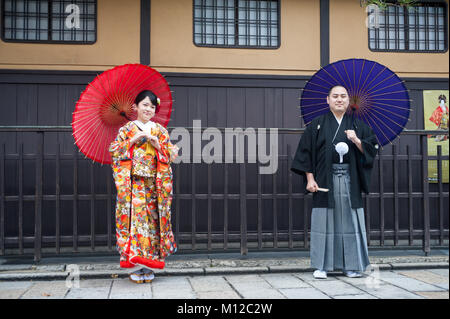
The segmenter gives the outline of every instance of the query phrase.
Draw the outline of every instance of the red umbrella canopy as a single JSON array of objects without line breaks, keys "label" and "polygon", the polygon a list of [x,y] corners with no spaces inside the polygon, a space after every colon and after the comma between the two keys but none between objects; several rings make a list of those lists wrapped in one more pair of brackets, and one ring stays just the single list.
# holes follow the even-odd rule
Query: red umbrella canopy
[{"label": "red umbrella canopy", "polygon": [[104,164],[111,164],[112,160],[108,150],[109,146],[117,135],[119,128],[129,121],[135,119],[136,115],[132,107],[136,97],[142,90],[151,90],[160,100],[160,106],[158,112],[151,120],[167,127],[172,110],[172,98],[170,89],[167,82],[161,74],[150,67],[139,64],[125,64],[106,71],[96,77],[86,88],[82,93],[77,103],[73,116],[72,126],[75,142],[82,153],[94,161]]}]

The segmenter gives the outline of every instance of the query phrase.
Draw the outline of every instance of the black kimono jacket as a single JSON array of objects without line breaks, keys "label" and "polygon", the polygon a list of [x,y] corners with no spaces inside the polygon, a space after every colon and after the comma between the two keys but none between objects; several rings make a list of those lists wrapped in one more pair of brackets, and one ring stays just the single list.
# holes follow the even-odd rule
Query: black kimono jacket
[{"label": "black kimono jacket", "polygon": [[[333,152],[336,152],[332,142],[335,130],[331,129],[333,121],[337,121],[330,110],[329,112],[314,119],[307,127],[299,143],[291,168],[292,171],[298,174],[303,175],[305,183],[307,183],[306,172],[313,173],[315,179],[319,187],[328,188],[330,192],[317,192],[313,194],[313,207],[326,207],[333,208],[334,204],[332,172],[332,161]],[[350,191],[352,208],[362,208],[363,204],[361,192],[369,193],[370,175],[379,146],[375,135],[370,127],[355,117],[354,122],[351,115],[345,114],[342,120],[341,129],[348,130],[353,129],[362,143],[363,153],[361,153],[354,143],[348,140],[346,141],[349,146],[349,151],[347,155],[350,168]]]}]

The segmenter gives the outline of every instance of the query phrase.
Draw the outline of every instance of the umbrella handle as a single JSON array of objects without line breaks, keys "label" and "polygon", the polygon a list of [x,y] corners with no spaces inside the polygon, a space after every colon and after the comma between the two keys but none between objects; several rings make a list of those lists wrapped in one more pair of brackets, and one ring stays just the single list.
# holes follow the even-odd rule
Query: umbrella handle
[{"label": "umbrella handle", "polygon": [[121,111],[123,112],[120,112],[120,115],[124,117],[129,121],[130,121],[132,120],[128,118],[125,112]]},{"label": "umbrella handle", "polygon": [[356,106],[355,108],[352,104],[351,108],[352,110],[352,128],[358,129],[357,128],[357,126],[354,121],[355,119],[355,114]]}]

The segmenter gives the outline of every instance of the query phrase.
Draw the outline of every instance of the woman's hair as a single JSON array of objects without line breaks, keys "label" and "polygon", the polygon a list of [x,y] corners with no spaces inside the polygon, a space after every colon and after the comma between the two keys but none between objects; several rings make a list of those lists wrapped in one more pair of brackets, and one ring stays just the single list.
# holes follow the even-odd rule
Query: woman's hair
[{"label": "woman's hair", "polygon": [[159,109],[158,97],[151,91],[149,90],[142,90],[137,96],[135,100],[135,104],[137,105],[143,100],[147,97],[149,97],[150,100],[153,105],[155,105],[155,113],[158,113]]}]

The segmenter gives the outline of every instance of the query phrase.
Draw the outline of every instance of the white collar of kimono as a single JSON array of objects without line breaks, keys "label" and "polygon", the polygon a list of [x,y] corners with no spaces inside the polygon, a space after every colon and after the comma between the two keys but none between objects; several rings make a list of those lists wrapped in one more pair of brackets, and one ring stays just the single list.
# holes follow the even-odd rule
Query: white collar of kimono
[{"label": "white collar of kimono", "polygon": [[340,125],[343,119],[344,115],[339,119],[338,119],[334,113],[332,113],[339,125]]},{"label": "white collar of kimono", "polygon": [[134,122],[142,131],[150,133],[152,128],[156,128],[156,123],[150,120],[146,123],[145,124],[142,122],[138,120],[135,120]]}]

